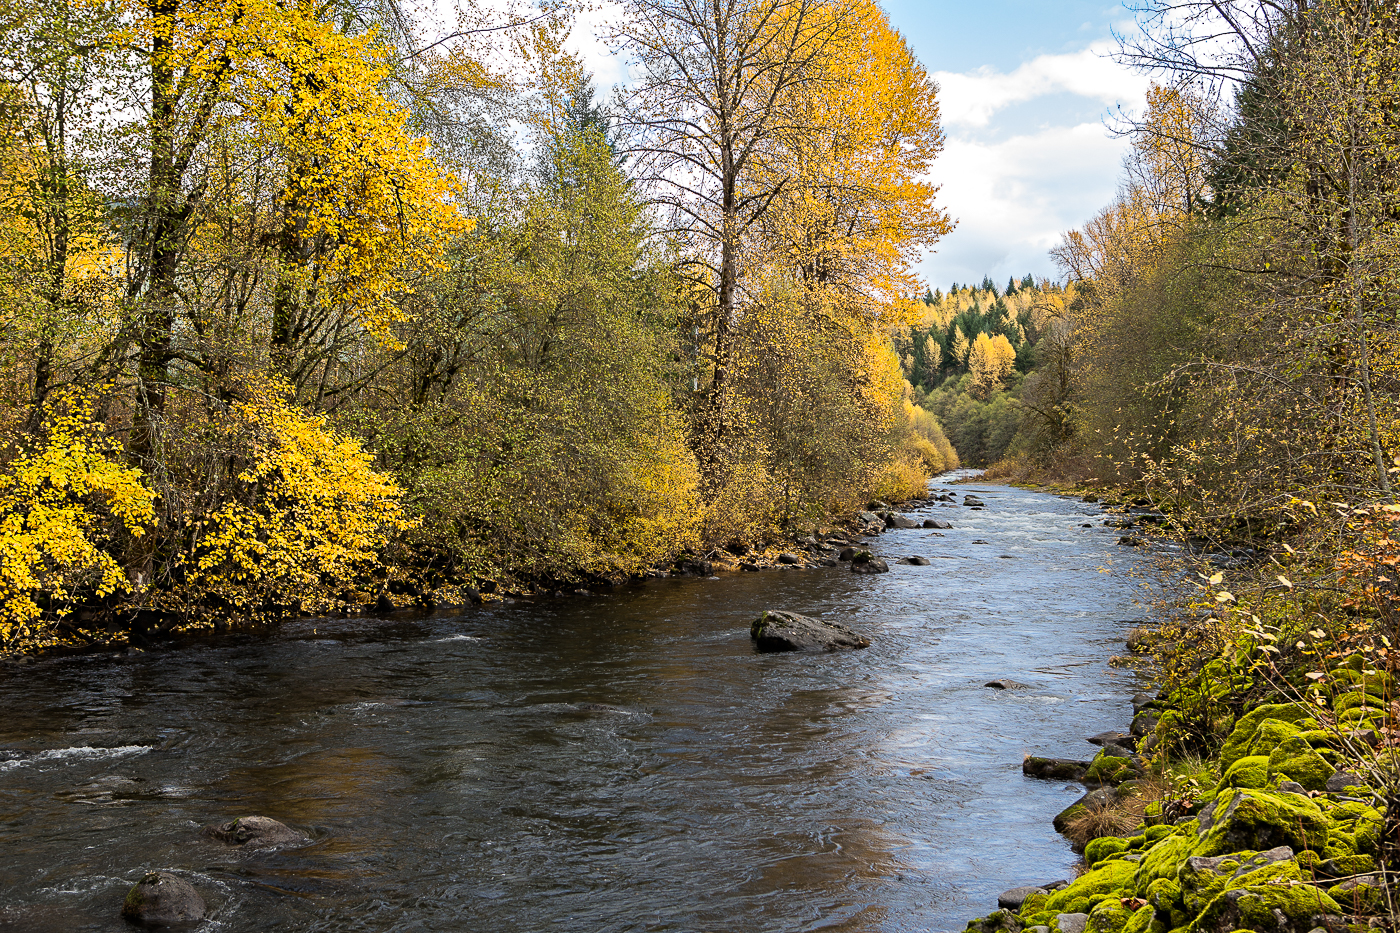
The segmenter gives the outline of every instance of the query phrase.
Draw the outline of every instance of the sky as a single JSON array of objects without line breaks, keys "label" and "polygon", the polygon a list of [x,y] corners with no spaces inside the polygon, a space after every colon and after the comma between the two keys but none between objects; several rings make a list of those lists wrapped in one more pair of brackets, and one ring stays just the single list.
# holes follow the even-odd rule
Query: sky
[{"label": "sky", "polygon": [[[918,266],[928,287],[947,289],[951,283],[981,282],[987,274],[1001,287],[1012,275],[1061,276],[1047,253],[1064,231],[1078,227],[1109,203],[1117,188],[1126,141],[1111,134],[1109,124],[1114,113],[1140,111],[1149,79],[1113,62],[1107,55],[1114,47],[1113,30],[1132,31],[1132,14],[1120,3],[1096,0],[882,0],[886,12],[940,88],[939,98],[946,145],[930,176],[941,188],[938,201],[959,223]],[[579,20],[572,41],[602,88],[623,79],[618,62],[593,37],[606,13]]]}]

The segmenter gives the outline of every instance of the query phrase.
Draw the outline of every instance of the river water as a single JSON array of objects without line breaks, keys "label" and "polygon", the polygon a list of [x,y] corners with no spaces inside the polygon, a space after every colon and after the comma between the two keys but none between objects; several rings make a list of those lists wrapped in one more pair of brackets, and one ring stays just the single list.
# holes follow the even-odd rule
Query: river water
[{"label": "river water", "polygon": [[[1090,757],[1084,736],[1127,725],[1135,677],[1108,667],[1145,592],[1130,572],[1139,560],[1085,503],[993,485],[969,485],[987,511],[932,506],[915,516],[952,520],[953,531],[890,530],[872,543],[881,556],[928,556],[931,567],[895,565],[889,575],[859,576],[841,568],[657,580],[611,593],[388,620],[304,621],[275,636],[117,656],[56,658],[0,669],[0,929],[34,932],[127,930],[118,913],[126,888],[148,869],[174,869],[199,887],[212,909],[207,931],[570,931],[951,931],[992,910],[999,890],[1070,876],[1075,858],[1049,821],[1084,789],[1021,776],[1024,753]],[[846,623],[872,636],[868,650],[827,655],[757,655],[747,627],[762,608],[782,608]],[[244,853],[200,837],[199,826],[251,813],[273,816],[312,836],[311,846],[268,854]],[[982,685],[1006,676],[1028,687],[1000,692]]]}]

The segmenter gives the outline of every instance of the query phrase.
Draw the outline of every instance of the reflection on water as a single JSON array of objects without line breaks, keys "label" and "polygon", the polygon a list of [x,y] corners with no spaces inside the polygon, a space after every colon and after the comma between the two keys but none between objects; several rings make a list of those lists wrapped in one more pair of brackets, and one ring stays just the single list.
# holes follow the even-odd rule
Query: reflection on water
[{"label": "reflection on water", "polygon": [[[938,510],[953,531],[892,530],[874,542],[882,557],[937,557],[929,567],[894,565],[889,575],[857,576],[843,568],[662,581],[601,596],[379,622],[300,623],[276,638],[126,656],[55,659],[0,671],[0,931],[125,930],[116,915],[126,887],[148,868],[178,869],[203,889],[219,930],[510,931],[901,931],[954,929],[993,908],[998,890],[1067,875],[1074,858],[1048,821],[1081,788],[1024,779],[1019,766],[1025,752],[1088,757],[1084,736],[1124,725],[1133,679],[1102,664],[1121,643],[1136,591],[1124,572],[1137,555],[1115,547],[1116,531],[1079,527],[1090,505],[995,486],[975,487],[988,511]],[[784,608],[845,622],[872,635],[871,649],[826,656],[756,655],[747,623],[763,608]],[[244,855],[199,837],[198,826],[254,812],[282,819],[313,838],[303,850]],[[1027,689],[992,691],[982,684],[1008,676]]]}]

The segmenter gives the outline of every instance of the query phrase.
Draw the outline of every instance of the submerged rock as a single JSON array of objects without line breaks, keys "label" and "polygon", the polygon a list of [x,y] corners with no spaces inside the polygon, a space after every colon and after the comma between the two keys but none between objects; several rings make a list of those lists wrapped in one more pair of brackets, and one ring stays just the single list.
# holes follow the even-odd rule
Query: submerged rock
[{"label": "submerged rock", "polygon": [[1025,689],[1029,686],[1022,683],[1008,678],[1004,678],[987,682],[982,686],[1000,690],[1015,689]]},{"label": "submerged rock", "polygon": [[901,559],[898,563],[903,565],[922,566],[929,566],[930,562],[927,558],[917,555]]},{"label": "submerged rock", "polygon": [[245,816],[218,825],[206,827],[203,831],[205,835],[223,842],[252,849],[260,849],[304,845],[309,841],[307,837],[274,819],[262,816]]},{"label": "submerged rock", "polygon": [[146,874],[126,894],[121,913],[124,918],[143,925],[160,926],[194,923],[204,918],[208,907],[201,895],[189,882],[169,872],[159,871]]},{"label": "submerged rock", "polygon": [[764,652],[806,650],[832,651],[846,649],[858,649],[868,647],[870,643],[868,638],[844,626],[780,610],[768,610],[761,614],[751,625],[751,636],[759,650]]}]

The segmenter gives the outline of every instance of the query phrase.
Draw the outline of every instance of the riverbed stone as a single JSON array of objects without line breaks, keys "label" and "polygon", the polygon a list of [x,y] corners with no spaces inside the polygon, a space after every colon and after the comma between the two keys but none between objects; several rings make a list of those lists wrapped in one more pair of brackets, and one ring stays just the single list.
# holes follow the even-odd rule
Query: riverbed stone
[{"label": "riverbed stone", "polygon": [[889,512],[884,516],[885,520],[885,524],[887,528],[903,529],[910,529],[919,527],[919,523],[912,519],[899,513],[893,512]]},{"label": "riverbed stone", "polygon": [[1003,690],[1028,689],[1028,685],[1008,678],[1003,678],[987,682],[983,686],[989,688]]},{"label": "riverbed stone", "polygon": [[205,835],[223,842],[251,849],[263,849],[304,845],[309,841],[305,836],[277,820],[268,817],[254,815],[237,818],[224,823],[207,827],[202,831]]},{"label": "riverbed stone", "polygon": [[889,572],[888,562],[876,557],[868,551],[858,551],[851,559],[850,563],[852,572],[864,574],[876,574]]},{"label": "riverbed stone", "polygon": [[194,923],[204,918],[208,908],[205,901],[193,885],[176,875],[167,871],[149,872],[130,888],[124,900],[121,915],[128,920],[148,926],[165,926]]},{"label": "riverbed stone", "polygon": [[1104,747],[1111,745],[1132,749],[1136,744],[1134,737],[1128,734],[1116,731],[1107,731],[1085,738],[1088,743]]},{"label": "riverbed stone", "polygon": [[791,565],[795,565],[800,563],[800,558],[796,554],[788,552],[784,552],[779,554],[777,559],[780,564]]},{"label": "riverbed stone", "polygon": [[1033,756],[1027,755],[1023,761],[1023,773],[1028,776],[1047,779],[1076,781],[1082,779],[1091,764],[1087,761]]},{"label": "riverbed stone", "polygon": [[752,623],[751,635],[759,651],[768,652],[803,650],[829,651],[866,648],[871,643],[867,637],[844,626],[780,610],[767,610]]},{"label": "riverbed stone", "polygon": [[899,560],[898,563],[903,565],[920,566],[929,566],[930,562],[927,558],[920,556],[911,556]]},{"label": "riverbed stone", "polygon": [[1014,888],[1004,892],[998,896],[998,907],[1003,909],[1020,910],[1028,897],[1035,894],[1043,895],[1048,894],[1045,888],[1035,885],[1027,885]]}]

